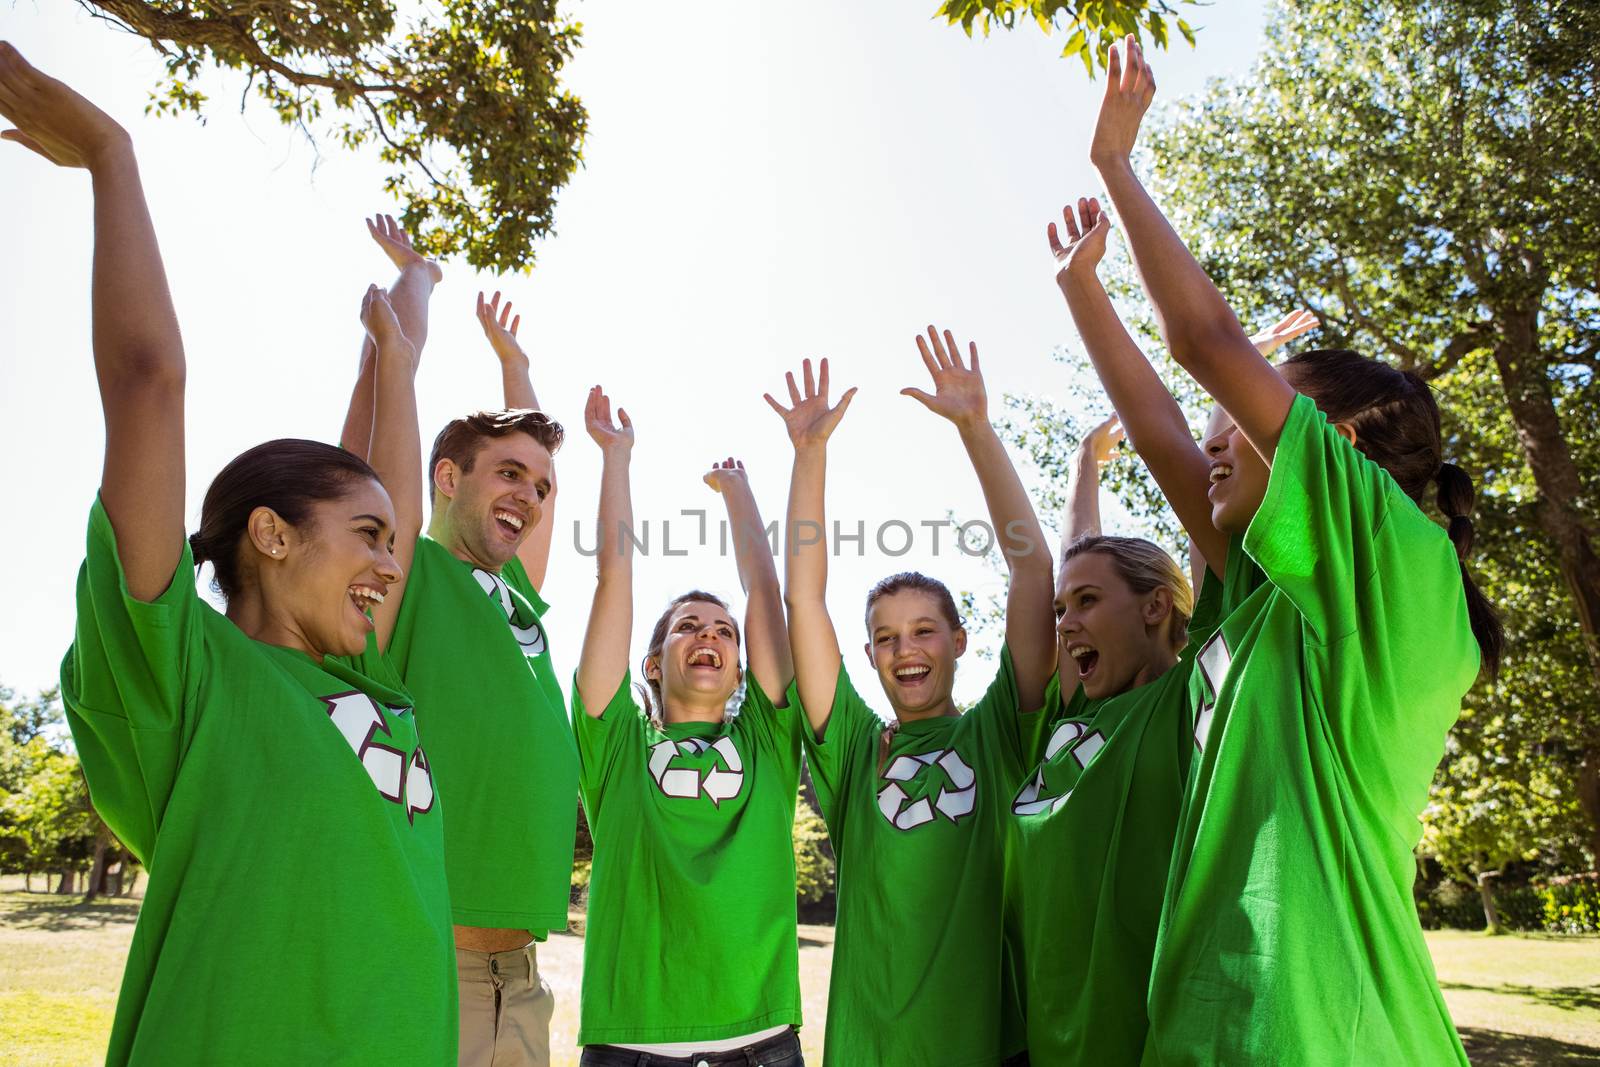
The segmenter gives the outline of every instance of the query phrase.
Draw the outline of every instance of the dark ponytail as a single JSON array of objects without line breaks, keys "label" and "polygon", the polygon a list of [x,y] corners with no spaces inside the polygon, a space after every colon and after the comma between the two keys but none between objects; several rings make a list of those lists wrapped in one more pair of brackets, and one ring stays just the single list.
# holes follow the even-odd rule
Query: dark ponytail
[{"label": "dark ponytail", "polygon": [[1461,571],[1470,623],[1480,648],[1483,666],[1492,678],[1497,675],[1504,647],[1504,634],[1502,624],[1493,606],[1476,586],[1467,569],[1466,559],[1472,548],[1474,527],[1470,516],[1475,504],[1475,487],[1469,475],[1453,463],[1441,463],[1437,476],[1438,488],[1437,505],[1448,521],[1448,533],[1461,563]]},{"label": "dark ponytail", "polygon": [[363,480],[379,481],[377,473],[362,459],[333,445],[304,439],[278,439],[253,447],[229,462],[214,478],[203,500],[200,529],[188,538],[196,568],[210,561],[214,570],[213,587],[229,600],[241,589],[239,551],[251,513],[258,507],[268,507],[293,526],[308,524],[314,504],[341,497],[353,483]]},{"label": "dark ponytail", "polygon": [[1402,490],[1420,505],[1429,482],[1438,481],[1438,505],[1449,523],[1448,532],[1459,559],[1471,626],[1480,648],[1482,663],[1492,677],[1497,673],[1504,645],[1504,633],[1496,611],[1469,576],[1464,562],[1474,540],[1471,515],[1476,497],[1472,480],[1460,467],[1444,462],[1439,410],[1429,385],[1420,376],[1348,350],[1321,349],[1300,352],[1283,362],[1284,375],[1298,391],[1310,397],[1330,422],[1348,424],[1356,434],[1355,448],[1389,473]]}]

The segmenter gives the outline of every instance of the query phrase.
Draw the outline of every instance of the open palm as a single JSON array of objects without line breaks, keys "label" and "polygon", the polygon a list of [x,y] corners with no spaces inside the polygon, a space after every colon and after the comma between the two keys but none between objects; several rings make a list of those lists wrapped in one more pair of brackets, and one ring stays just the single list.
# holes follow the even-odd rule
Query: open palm
[{"label": "open palm", "polygon": [[940,332],[930,324],[926,338],[919,335],[917,339],[918,350],[933,380],[935,392],[931,394],[911,386],[901,390],[901,394],[916,399],[930,410],[963,427],[987,421],[987,400],[975,342],[969,345],[969,364],[964,363],[950,331]]},{"label": "open palm", "polygon": [[825,442],[838,424],[856,391],[855,386],[848,389],[836,405],[830,406],[828,401],[829,379],[829,361],[823,357],[816,377],[810,359],[804,359],[802,367],[803,393],[792,372],[786,373],[786,382],[792,407],[785,408],[769,394],[764,394],[764,399],[783,418],[792,443],[796,449]]}]

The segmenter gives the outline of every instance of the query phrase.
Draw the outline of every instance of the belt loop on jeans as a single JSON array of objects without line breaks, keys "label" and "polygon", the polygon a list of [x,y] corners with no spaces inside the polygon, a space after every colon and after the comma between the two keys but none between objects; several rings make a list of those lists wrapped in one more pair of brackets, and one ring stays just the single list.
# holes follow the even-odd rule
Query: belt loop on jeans
[{"label": "belt loop on jeans", "polygon": [[529,990],[535,989],[535,981],[536,971],[534,942],[530,942],[523,950],[528,964],[528,974],[527,981]]}]

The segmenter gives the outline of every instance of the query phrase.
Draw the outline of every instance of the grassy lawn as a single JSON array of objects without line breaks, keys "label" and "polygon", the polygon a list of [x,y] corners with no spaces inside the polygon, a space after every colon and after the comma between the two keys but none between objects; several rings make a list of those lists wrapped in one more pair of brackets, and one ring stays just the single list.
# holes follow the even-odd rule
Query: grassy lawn
[{"label": "grassy lawn", "polygon": [[[111,1023],[119,981],[137,910],[137,901],[116,900],[84,906],[76,898],[22,893],[20,879],[0,879],[0,1048],[8,1066],[99,1064]],[[1600,1063],[1600,938],[1513,936],[1490,938],[1474,933],[1445,931],[1428,933],[1444,994],[1476,1067],[1525,1067]],[[552,1033],[555,1067],[574,1067],[582,938],[556,934],[539,949],[540,968],[558,998]],[[800,966],[806,1025],[802,1037],[808,1063],[819,1065],[834,931],[826,926],[801,926]]]}]

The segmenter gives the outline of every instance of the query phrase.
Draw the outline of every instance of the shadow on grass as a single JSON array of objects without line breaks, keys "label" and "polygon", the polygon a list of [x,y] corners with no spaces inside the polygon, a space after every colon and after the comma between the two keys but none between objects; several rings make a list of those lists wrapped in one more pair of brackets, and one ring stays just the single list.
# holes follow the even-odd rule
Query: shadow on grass
[{"label": "shadow on grass", "polygon": [[1564,1010],[1600,1010],[1600,986],[1571,986],[1551,987],[1505,984],[1494,986],[1486,986],[1452,982],[1441,982],[1442,989],[1484,992],[1499,995],[1522,997]]},{"label": "shadow on grass", "polygon": [[1476,1067],[1565,1067],[1569,1065],[1600,1065],[1600,1049],[1572,1044],[1554,1039],[1482,1029],[1462,1028],[1459,1032],[1470,1061]]},{"label": "shadow on grass", "polygon": [[103,898],[91,903],[83,903],[79,897],[60,897],[52,894],[0,893],[0,925],[20,929],[55,931],[91,929],[111,924],[130,924],[137,919],[139,901],[132,899]]}]

